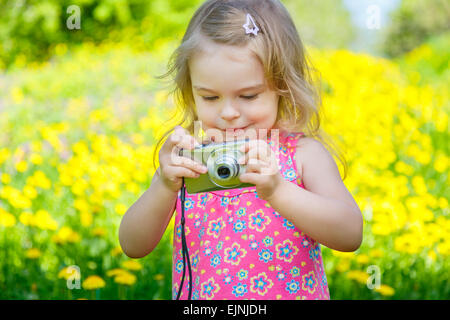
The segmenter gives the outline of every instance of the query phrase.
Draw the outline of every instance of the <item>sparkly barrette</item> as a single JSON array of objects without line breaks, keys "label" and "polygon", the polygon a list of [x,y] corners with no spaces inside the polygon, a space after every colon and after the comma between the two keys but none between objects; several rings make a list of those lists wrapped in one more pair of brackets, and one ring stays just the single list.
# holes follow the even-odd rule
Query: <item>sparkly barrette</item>
[{"label": "sparkly barrette", "polygon": [[255,35],[255,36],[257,35],[259,30],[260,30],[257,26],[253,18],[250,14],[247,14],[247,18],[246,22],[243,26],[246,32],[246,34],[250,34],[251,33]]}]

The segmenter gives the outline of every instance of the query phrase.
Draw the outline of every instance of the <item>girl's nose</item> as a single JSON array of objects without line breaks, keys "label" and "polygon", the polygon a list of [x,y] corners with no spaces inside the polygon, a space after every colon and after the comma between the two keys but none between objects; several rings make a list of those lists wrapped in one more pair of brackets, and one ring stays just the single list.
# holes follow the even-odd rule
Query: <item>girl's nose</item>
[{"label": "girl's nose", "polygon": [[224,106],[221,112],[221,117],[225,120],[232,120],[239,117],[240,115],[238,109],[233,106],[232,102],[225,102]]}]

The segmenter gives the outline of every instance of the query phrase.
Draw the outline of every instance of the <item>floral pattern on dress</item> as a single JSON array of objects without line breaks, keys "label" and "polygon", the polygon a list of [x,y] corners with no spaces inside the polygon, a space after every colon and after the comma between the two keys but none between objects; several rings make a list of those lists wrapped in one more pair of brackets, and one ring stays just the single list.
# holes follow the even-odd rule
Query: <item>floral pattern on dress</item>
[{"label": "floral pattern on dress", "polygon": [[[324,271],[320,244],[300,230],[290,221],[274,210],[269,203],[258,197],[256,187],[223,190],[191,194],[186,193],[185,210],[185,232],[191,263],[193,280],[192,299],[330,299],[326,275]],[[283,178],[301,188],[305,188],[297,172],[295,154],[297,140],[304,134],[281,131],[278,144],[268,138],[268,144],[278,156],[279,169]],[[181,226],[180,222],[181,204],[181,196],[179,191],[177,200],[173,238],[174,250],[173,249],[172,294],[173,300],[177,296],[183,271],[183,260],[181,246]],[[180,299],[187,299],[189,288],[188,270],[186,265],[186,274]]]}]

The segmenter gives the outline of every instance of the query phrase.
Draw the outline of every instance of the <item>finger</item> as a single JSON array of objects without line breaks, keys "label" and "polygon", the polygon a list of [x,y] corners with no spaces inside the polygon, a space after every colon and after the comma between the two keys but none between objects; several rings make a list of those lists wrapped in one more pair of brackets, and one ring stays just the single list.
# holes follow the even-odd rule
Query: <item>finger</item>
[{"label": "finger", "polygon": [[253,158],[266,161],[269,162],[271,158],[272,159],[274,155],[272,150],[270,146],[265,142],[261,140],[253,140],[244,146],[240,148],[240,151],[244,152],[245,163],[248,162],[248,159]]},{"label": "finger", "polygon": [[183,167],[187,168],[191,170],[202,174],[207,172],[207,167],[200,163],[187,157],[175,155],[173,155],[172,160],[172,166],[176,166]]},{"label": "finger", "polygon": [[250,158],[246,166],[246,172],[251,172],[260,173],[263,168],[269,168],[270,166],[270,164],[264,161],[252,158]]},{"label": "finger", "polygon": [[248,172],[241,174],[239,177],[240,181],[244,183],[250,183],[256,185],[260,184],[258,183],[260,178],[259,174],[255,173],[249,173]]},{"label": "finger", "polygon": [[184,177],[194,178],[198,178],[200,175],[200,173],[194,171],[184,167],[178,166],[170,166],[165,170],[167,171],[166,176],[173,181],[174,179]]}]

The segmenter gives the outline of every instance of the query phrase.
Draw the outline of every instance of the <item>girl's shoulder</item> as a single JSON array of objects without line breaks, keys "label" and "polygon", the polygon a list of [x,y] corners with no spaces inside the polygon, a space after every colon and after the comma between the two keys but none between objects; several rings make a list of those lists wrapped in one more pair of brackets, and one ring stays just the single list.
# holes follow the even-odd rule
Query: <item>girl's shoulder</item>
[{"label": "girl's shoulder", "polygon": [[294,155],[295,166],[297,171],[298,178],[303,180],[303,176],[305,164],[312,161],[318,157],[322,157],[324,152],[328,152],[320,141],[312,137],[307,135],[303,132],[290,132],[284,131],[281,135],[282,138],[280,139],[283,145],[291,148]]}]

